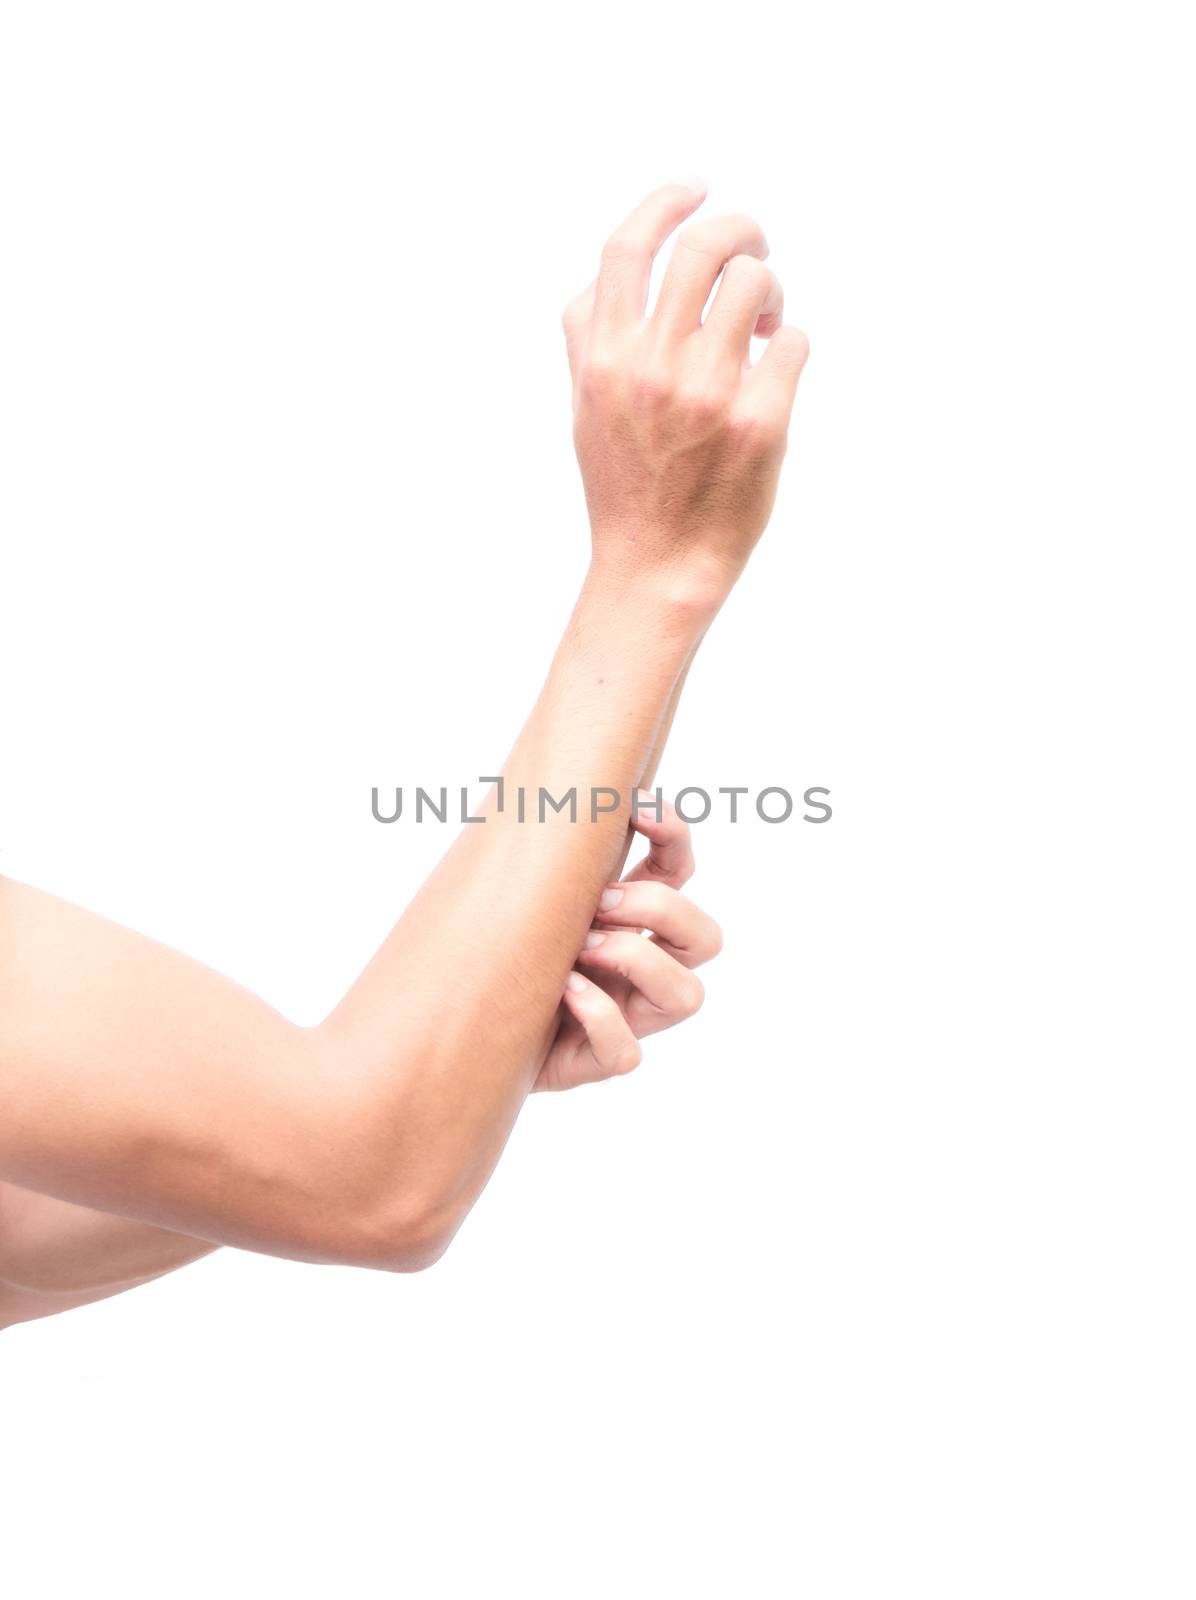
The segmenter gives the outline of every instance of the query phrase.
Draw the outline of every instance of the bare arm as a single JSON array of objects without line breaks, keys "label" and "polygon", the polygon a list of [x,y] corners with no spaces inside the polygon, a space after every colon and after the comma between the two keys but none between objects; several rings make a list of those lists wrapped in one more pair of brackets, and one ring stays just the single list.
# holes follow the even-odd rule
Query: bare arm
[{"label": "bare arm", "polygon": [[[694,867],[689,828],[665,802],[662,815],[642,814],[635,825],[650,841],[650,853],[622,880],[620,904],[600,910],[568,982],[568,999],[534,1087],[556,1090],[611,1077],[639,1061],[639,1039],[685,1021],[699,1007],[703,990],[694,970],[719,953],[722,932],[705,912],[679,892]],[[0,1182],[0,1328],[52,1315],[136,1288],[209,1253],[214,1245],[144,1223]],[[633,931],[642,927],[652,935],[646,940]]]},{"label": "bare arm", "polygon": [[[136,935],[18,884],[0,883],[0,1176],[60,1197],[200,1237],[294,1256],[408,1268],[436,1258],[485,1182],[543,1058],[569,969],[627,837],[627,807],[584,825],[547,811],[545,822],[520,822],[510,803],[500,813],[491,795],[484,826],[467,827],[358,982],[321,1028],[300,1030],[229,981]],[[768,516],[804,343],[783,329],[754,373],[742,369],[749,334],[776,312],[775,281],[739,250],[762,253],[745,218],[695,229],[655,318],[642,320],[650,254],[700,197],[673,187],[652,197],[611,242],[589,311],[571,313],[578,444],[594,527],[594,563],[542,693],[506,767],[506,793],[577,790],[584,807],[592,785],[629,793],[652,759],[688,661]],[[706,327],[698,323],[709,289],[733,256]]]},{"label": "bare arm", "polygon": [[139,1286],[210,1253],[214,1245],[6,1184],[0,1184],[0,1328],[67,1310]]},{"label": "bare arm", "polygon": [[[542,1059],[566,977],[627,833],[627,809],[579,825],[547,809],[544,822],[519,822],[512,803],[498,815],[491,798],[486,823],[465,830],[344,1001],[320,1029],[297,1029],[251,994],[181,955],[17,883],[0,883],[0,1173],[13,1182],[199,1237],[311,1258],[419,1266],[439,1253],[487,1178]],[[593,578],[578,606],[545,688],[505,770],[508,796],[522,785],[530,796],[610,786],[629,796],[668,703],[693,625],[690,600],[648,589],[616,598]],[[627,653],[621,627],[642,633],[644,648]]]}]

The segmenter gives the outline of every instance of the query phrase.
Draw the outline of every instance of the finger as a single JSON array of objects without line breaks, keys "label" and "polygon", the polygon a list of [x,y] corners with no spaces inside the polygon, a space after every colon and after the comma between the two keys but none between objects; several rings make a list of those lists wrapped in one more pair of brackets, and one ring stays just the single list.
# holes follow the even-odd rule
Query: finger
[{"label": "finger", "polygon": [[703,337],[719,348],[734,367],[742,367],[748,363],[751,337],[770,338],[780,325],[783,311],[783,289],[774,272],[750,255],[736,255],[727,264],[703,329]]},{"label": "finger", "polygon": [[642,318],[646,304],[652,263],[661,246],[678,225],[697,208],[705,197],[705,184],[699,179],[665,185],[648,196],[608,239],[604,247],[596,289],[594,324],[597,333],[605,334]]},{"label": "finger", "polygon": [[766,407],[788,414],[793,404],[799,379],[809,354],[809,343],[804,333],[792,326],[783,326],[774,333],[766,349],[750,375],[751,388]]},{"label": "finger", "polygon": [[566,1008],[582,1027],[597,1065],[605,1076],[623,1075],[633,1070],[642,1060],[642,1051],[619,1006],[606,992],[580,973],[571,971],[561,998]]},{"label": "finger", "polygon": [[589,334],[592,321],[595,296],[595,283],[592,283],[569,304],[562,315],[562,324],[565,335],[568,359],[571,373],[575,378]]},{"label": "finger", "polygon": [[596,918],[603,928],[644,928],[665,942],[673,955],[687,967],[695,967],[717,956],[722,948],[722,933],[717,922],[691,900],[662,883],[626,881],[607,887],[600,899]]},{"label": "finger", "polygon": [[692,1016],[700,1007],[705,994],[702,984],[695,974],[653,941],[630,932],[594,930],[588,937],[584,947],[577,960],[592,969],[621,975],[660,1015],[665,1026]]},{"label": "finger", "polygon": [[[693,874],[694,862],[689,825],[680,818],[672,805],[661,797],[660,817],[655,816],[655,809],[642,809],[633,817],[631,827],[650,841],[649,854],[627,876],[626,881],[660,881],[679,889]],[[641,807],[655,806],[654,797],[641,791],[639,802]]]},{"label": "finger", "polygon": [[700,324],[704,308],[716,281],[728,261],[739,254],[761,259],[768,255],[768,245],[758,224],[746,216],[731,215],[692,224],[680,234],[662,283],[653,318],[667,336],[681,337],[695,331]]}]

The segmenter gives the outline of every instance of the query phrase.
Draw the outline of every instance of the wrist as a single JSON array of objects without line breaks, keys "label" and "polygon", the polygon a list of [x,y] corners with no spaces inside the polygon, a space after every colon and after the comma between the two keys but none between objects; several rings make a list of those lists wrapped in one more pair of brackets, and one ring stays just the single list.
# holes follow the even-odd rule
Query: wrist
[{"label": "wrist", "polygon": [[733,581],[721,566],[689,560],[675,563],[618,560],[594,554],[583,587],[583,601],[652,628],[654,639],[675,639],[691,646],[698,641],[713,621],[726,598]]}]

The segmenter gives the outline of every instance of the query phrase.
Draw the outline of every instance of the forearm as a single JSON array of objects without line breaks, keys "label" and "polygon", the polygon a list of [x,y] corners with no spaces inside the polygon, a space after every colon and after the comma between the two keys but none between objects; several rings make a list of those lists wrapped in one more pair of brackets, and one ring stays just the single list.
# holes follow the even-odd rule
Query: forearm
[{"label": "forearm", "polygon": [[[542,1061],[564,981],[590,922],[600,893],[625,854],[632,792],[648,765],[690,656],[711,617],[711,601],[687,583],[621,582],[617,574],[590,573],[542,692],[503,770],[502,810],[494,789],[481,807],[485,823],[467,826],[357,984],[323,1027],[337,1051],[368,1061],[379,1082],[396,1084],[387,1130],[379,1145],[385,1160],[398,1159],[424,1191],[439,1195],[450,1228],[488,1177]],[[556,798],[577,791],[577,821],[537,803],[541,788]],[[603,788],[619,793],[618,807],[591,820],[590,793]],[[516,796],[524,790],[522,822]]]},{"label": "forearm", "polygon": [[638,786],[645,789],[651,788],[654,783],[668,738],[672,728],[689,672],[704,634],[704,629],[702,635],[695,639],[688,653],[671,695]]}]

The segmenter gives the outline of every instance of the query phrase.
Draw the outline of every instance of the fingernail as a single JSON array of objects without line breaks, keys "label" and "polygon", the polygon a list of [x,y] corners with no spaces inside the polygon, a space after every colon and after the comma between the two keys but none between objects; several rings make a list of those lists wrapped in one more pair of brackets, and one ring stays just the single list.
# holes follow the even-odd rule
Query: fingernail
[{"label": "fingernail", "polygon": [[624,892],[622,888],[612,887],[603,891],[600,897],[599,908],[603,910],[610,910],[617,906],[623,898]]},{"label": "fingernail", "polygon": [[703,178],[692,176],[676,180],[678,186],[686,188],[699,195],[705,195],[707,184]]},{"label": "fingernail", "polygon": [[590,931],[585,938],[583,949],[591,949],[603,943],[605,936],[602,932],[596,931]]},{"label": "fingernail", "polygon": [[581,975],[576,972],[571,972],[566,981],[566,988],[572,991],[578,991],[584,988],[586,981]]}]

